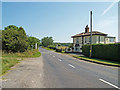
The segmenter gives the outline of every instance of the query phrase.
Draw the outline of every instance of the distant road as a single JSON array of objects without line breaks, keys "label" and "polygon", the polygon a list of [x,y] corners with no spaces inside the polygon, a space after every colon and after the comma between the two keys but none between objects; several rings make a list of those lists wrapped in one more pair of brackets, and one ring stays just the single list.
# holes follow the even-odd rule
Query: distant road
[{"label": "distant road", "polygon": [[40,48],[40,52],[42,53],[43,62],[44,64],[43,68],[44,72],[44,82],[45,87],[50,88],[119,88],[118,85],[118,68],[114,67],[101,65],[93,63],[80,60],[78,60],[72,57],[64,55],[54,52],[46,50],[42,48]]}]

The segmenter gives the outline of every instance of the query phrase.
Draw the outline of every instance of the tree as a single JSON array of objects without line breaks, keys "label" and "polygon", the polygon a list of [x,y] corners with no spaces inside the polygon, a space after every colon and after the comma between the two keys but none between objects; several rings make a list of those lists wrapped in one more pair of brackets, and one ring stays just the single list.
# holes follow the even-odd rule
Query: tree
[{"label": "tree", "polygon": [[33,44],[33,48],[35,48],[35,44],[37,43],[37,46],[40,46],[40,40],[38,38],[34,37],[30,37],[32,36],[28,37],[29,45],[31,48]]},{"label": "tree", "polygon": [[16,52],[25,52],[23,51],[27,50],[29,44],[28,43],[28,39],[24,29],[20,27],[20,28],[17,27],[13,25],[9,25],[11,26],[7,26],[4,31],[3,29],[2,32],[2,49],[7,51],[8,53],[9,51]]},{"label": "tree", "polygon": [[69,46],[69,48],[73,48],[73,43],[70,43]]},{"label": "tree", "polygon": [[9,30],[7,29],[14,30],[18,30],[18,27],[14,25],[10,25],[6,27],[5,26],[5,30]]},{"label": "tree", "polygon": [[2,50],[2,30],[0,30],[0,50]]},{"label": "tree", "polygon": [[52,45],[53,44],[53,40],[52,37],[44,37],[44,39],[43,37],[41,41],[43,46],[47,47],[48,45]]}]

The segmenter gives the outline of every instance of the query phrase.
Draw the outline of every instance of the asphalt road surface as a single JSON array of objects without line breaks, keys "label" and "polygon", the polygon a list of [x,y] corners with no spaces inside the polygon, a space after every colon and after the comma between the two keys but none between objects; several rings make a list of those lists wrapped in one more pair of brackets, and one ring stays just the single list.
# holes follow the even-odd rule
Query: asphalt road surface
[{"label": "asphalt road surface", "polygon": [[3,83],[2,87],[5,88],[119,88],[118,83],[118,69],[117,67],[107,66],[97,64],[73,58],[73,57],[65,55],[51,51],[46,50],[42,48],[39,49],[42,54],[43,55],[39,58],[31,58],[23,61],[19,64],[15,66],[15,69],[8,71],[11,72],[3,76],[5,79],[4,81],[3,79]]},{"label": "asphalt road surface", "polygon": [[101,65],[93,63],[80,60],[74,58],[69,56],[65,55],[50,51],[46,50],[42,48],[40,48],[40,51],[42,54],[44,66],[43,65],[44,71],[44,75],[45,87],[50,88],[119,88],[118,85],[118,68],[114,67]]}]

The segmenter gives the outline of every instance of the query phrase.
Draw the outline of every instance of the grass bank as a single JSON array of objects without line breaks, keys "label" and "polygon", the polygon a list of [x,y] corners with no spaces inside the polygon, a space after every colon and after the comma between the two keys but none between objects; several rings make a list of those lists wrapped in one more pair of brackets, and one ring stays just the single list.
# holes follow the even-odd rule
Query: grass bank
[{"label": "grass bank", "polygon": [[58,52],[55,50],[51,49],[47,47],[41,47],[47,50],[52,51],[59,53],[61,53],[65,54],[65,51],[59,52]]},{"label": "grass bank", "polygon": [[9,70],[10,70],[11,67],[18,63],[20,62],[18,61],[20,61],[27,57],[32,57],[30,58],[36,57],[40,57],[41,55],[41,54],[38,50],[34,49],[35,50],[28,50],[22,53],[7,53],[3,52],[2,55],[2,59],[1,60],[3,61],[0,61],[2,65],[1,64],[2,67],[0,67],[1,68],[2,68],[2,71],[0,74],[1,75],[5,73]]},{"label": "grass bank", "polygon": [[47,50],[54,51],[56,51],[47,47],[41,47]]},{"label": "grass bank", "polygon": [[119,67],[120,66],[120,62],[112,61],[100,59],[95,58],[91,58],[84,56],[77,56],[73,55],[73,57],[87,61],[101,64],[106,65],[112,66],[116,66]]}]

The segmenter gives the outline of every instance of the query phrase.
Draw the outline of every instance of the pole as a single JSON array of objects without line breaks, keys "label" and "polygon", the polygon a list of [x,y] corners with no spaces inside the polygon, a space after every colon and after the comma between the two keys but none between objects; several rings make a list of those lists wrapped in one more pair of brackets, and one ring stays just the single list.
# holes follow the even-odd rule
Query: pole
[{"label": "pole", "polygon": [[33,49],[33,45],[31,45],[32,47],[32,51]]},{"label": "pole", "polygon": [[35,49],[37,49],[37,43],[35,43]]},{"label": "pole", "polygon": [[90,57],[89,55],[90,59],[92,55],[92,11],[90,11]]}]

